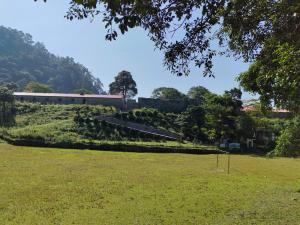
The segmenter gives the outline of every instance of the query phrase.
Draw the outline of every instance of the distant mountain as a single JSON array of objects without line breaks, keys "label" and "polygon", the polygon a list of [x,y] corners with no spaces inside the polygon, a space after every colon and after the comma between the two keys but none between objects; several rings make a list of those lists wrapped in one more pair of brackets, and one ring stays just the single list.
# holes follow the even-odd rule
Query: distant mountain
[{"label": "distant mountain", "polygon": [[82,89],[87,90],[93,93],[103,93],[101,80],[94,77],[88,69],[79,63],[74,62],[74,59],[69,57],[59,57],[49,52],[42,43],[33,41],[32,36],[17,30],[0,26],[0,84],[13,82],[17,84],[19,90],[23,90],[26,85],[31,81],[35,81],[49,86],[56,92],[70,93]]}]

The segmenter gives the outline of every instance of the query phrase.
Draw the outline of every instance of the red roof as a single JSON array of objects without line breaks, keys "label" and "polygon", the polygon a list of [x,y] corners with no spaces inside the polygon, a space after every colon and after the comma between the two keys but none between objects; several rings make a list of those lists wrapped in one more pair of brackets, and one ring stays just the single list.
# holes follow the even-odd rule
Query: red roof
[{"label": "red roof", "polygon": [[[252,105],[248,106],[244,106],[242,109],[242,110],[247,112],[252,111],[253,111],[257,110],[255,106],[251,106]],[[273,107],[272,112],[281,113],[289,113],[289,111],[285,109],[282,109],[274,108]]]},{"label": "red roof", "polygon": [[245,106],[241,109],[244,111],[254,111],[257,109],[253,106]]},{"label": "red roof", "polygon": [[276,108],[272,110],[274,112],[287,113],[291,111],[284,109],[280,109]]},{"label": "red roof", "polygon": [[122,95],[106,95],[88,94],[73,94],[55,93],[38,93],[20,92],[14,92],[14,96],[22,96],[39,97],[55,97],[72,98],[98,98],[115,99],[121,99],[123,98]]}]

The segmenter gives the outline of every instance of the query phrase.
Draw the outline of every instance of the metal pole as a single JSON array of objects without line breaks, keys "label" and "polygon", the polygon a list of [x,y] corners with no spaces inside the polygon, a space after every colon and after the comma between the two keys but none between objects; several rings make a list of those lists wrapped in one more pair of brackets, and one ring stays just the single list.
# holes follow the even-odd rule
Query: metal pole
[{"label": "metal pole", "polygon": [[228,165],[227,172],[229,175],[230,171],[230,154],[228,154]]},{"label": "metal pole", "polygon": [[217,154],[217,168],[218,170],[219,162],[219,154]]}]

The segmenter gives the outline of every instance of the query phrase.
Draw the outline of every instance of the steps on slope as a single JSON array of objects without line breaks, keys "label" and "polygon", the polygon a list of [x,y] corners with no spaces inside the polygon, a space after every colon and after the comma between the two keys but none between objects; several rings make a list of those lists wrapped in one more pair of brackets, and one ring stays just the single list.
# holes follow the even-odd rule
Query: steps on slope
[{"label": "steps on slope", "polygon": [[177,140],[181,137],[180,136],[166,131],[154,128],[143,124],[132,122],[122,120],[109,116],[97,116],[96,118],[100,121],[104,121],[110,124],[117,125],[125,127],[129,129],[135,130],[140,132],[157,136],[165,138],[171,140]]}]

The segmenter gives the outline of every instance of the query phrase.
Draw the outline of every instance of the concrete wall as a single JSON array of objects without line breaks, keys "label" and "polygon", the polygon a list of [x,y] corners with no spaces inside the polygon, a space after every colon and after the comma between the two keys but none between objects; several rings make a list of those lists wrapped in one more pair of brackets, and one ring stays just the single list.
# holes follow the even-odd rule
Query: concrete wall
[{"label": "concrete wall", "polygon": [[187,106],[187,105],[184,101],[180,100],[167,100],[148,98],[138,98],[138,102],[139,108],[144,108],[142,107],[149,108],[153,108],[166,112],[181,112],[185,110]]},{"label": "concrete wall", "polygon": [[44,104],[82,104],[97,105],[112,106],[120,109],[123,108],[123,100],[121,99],[115,98],[117,99],[111,98],[89,98],[79,97],[81,98],[75,97],[50,97],[30,96],[15,96],[15,99],[21,101],[38,102]]},{"label": "concrete wall", "polygon": [[127,102],[127,109],[130,110],[134,109],[139,108],[139,106],[137,102],[135,101],[137,100],[132,99],[128,99]]}]

